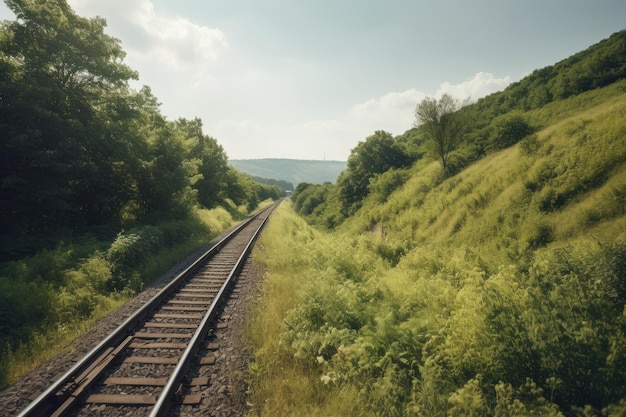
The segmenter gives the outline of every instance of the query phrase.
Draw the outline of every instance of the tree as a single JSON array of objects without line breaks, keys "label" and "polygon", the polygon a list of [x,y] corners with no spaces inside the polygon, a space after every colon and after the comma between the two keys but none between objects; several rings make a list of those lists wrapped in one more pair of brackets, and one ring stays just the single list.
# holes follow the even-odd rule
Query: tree
[{"label": "tree", "polygon": [[467,121],[464,113],[462,109],[469,101],[460,102],[448,94],[444,94],[439,100],[435,98],[428,97],[423,100],[416,107],[415,114],[416,118],[415,127],[421,126],[427,133],[434,144],[435,148],[435,152],[441,161],[444,174],[447,174],[447,168],[448,156],[451,151],[455,149],[461,139],[463,131],[467,128]]},{"label": "tree", "polygon": [[236,170],[232,166],[228,166],[227,168],[225,177],[227,186],[227,193],[225,197],[229,199],[237,206],[245,205],[249,209],[254,208],[259,202],[258,197],[255,191],[255,185],[253,180],[247,175]]},{"label": "tree", "polygon": [[137,98],[140,111],[140,117],[137,121],[140,126],[139,136],[146,143],[142,153],[138,155],[139,165],[135,175],[137,191],[137,219],[148,218],[164,219],[181,217],[187,214],[187,210],[195,201],[191,201],[193,192],[189,186],[188,170],[185,163],[187,155],[184,130],[177,128],[175,122],[170,122],[159,112],[158,103],[149,88],[143,88]]},{"label": "tree", "polygon": [[201,120],[197,118],[193,120],[179,119],[176,123],[177,128],[183,131],[190,145],[188,159],[194,162],[197,177],[194,178],[192,186],[197,192],[198,202],[206,208],[212,208],[222,204],[227,197],[227,182],[228,158],[222,146],[218,144],[217,140],[209,136],[203,134]]},{"label": "tree", "polygon": [[101,18],[87,19],[77,16],[64,0],[44,1],[22,0],[6,0],[7,6],[15,13],[17,20],[0,25],[0,170],[0,232],[17,232],[26,234],[59,226],[76,226],[109,221],[112,214],[118,212],[122,203],[116,198],[118,188],[124,184],[122,175],[112,167],[107,149],[117,149],[116,137],[110,136],[111,130],[104,128],[118,122],[107,117],[115,114],[103,111],[108,97],[126,95],[129,79],[136,78],[136,73],[122,63],[124,53],[118,40],[104,34],[105,21]]},{"label": "tree", "polygon": [[347,165],[347,170],[340,175],[338,182],[343,207],[346,215],[351,213],[358,209],[362,200],[368,195],[370,179],[377,174],[381,174],[392,168],[400,168],[412,164],[412,159],[406,155],[402,147],[393,137],[390,133],[383,131],[377,131],[363,142],[359,142],[357,146],[352,150]]}]

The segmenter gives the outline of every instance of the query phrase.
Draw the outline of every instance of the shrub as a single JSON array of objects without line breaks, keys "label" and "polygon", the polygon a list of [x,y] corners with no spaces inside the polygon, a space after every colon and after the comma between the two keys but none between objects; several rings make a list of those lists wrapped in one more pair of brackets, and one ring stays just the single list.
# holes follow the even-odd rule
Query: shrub
[{"label": "shrub", "polygon": [[370,180],[369,187],[371,198],[380,203],[385,202],[391,193],[403,185],[409,177],[409,171],[401,169],[391,169],[381,174],[375,174]]},{"label": "shrub", "polygon": [[535,225],[530,226],[530,230],[523,231],[523,239],[526,244],[526,249],[533,250],[546,246],[550,243],[554,241],[554,234],[553,227],[550,225],[545,223],[533,224]]},{"label": "shrub", "polygon": [[527,379],[526,383],[518,389],[514,389],[511,385],[501,382],[495,385],[496,401],[494,412],[494,417],[564,417],[557,406],[544,398],[543,390],[536,385],[532,380]]},{"label": "shrub", "polygon": [[0,347],[4,348],[8,346],[15,347],[21,343],[26,343],[33,332],[41,332],[47,323],[54,320],[54,316],[50,315],[55,297],[55,289],[49,284],[40,279],[28,282],[19,278],[10,278],[3,276],[0,280]]},{"label": "shrub", "polygon": [[531,134],[534,130],[528,123],[522,115],[518,114],[508,114],[497,118],[492,123],[492,128],[488,143],[487,148],[491,150],[497,150],[504,149],[517,143],[525,137]]},{"label": "shrub", "polygon": [[109,290],[122,290],[131,280],[133,275],[155,252],[163,240],[163,232],[158,228],[154,226],[142,226],[124,233],[120,233],[107,252],[106,257],[111,264],[111,268],[113,273],[113,277],[110,281]]},{"label": "shrub", "polygon": [[394,267],[399,263],[402,258],[406,253],[405,248],[401,246],[395,246],[385,242],[381,242],[376,245],[375,250],[378,255],[384,260],[390,263],[390,266]]},{"label": "shrub", "polygon": [[469,380],[463,387],[452,393],[448,400],[450,405],[447,416],[451,417],[478,417],[487,416],[489,411],[480,386],[482,376],[478,375],[476,377]]},{"label": "shrub", "polygon": [[481,147],[477,145],[469,145],[456,150],[450,153],[447,159],[445,176],[449,177],[457,174],[481,157],[484,153]]},{"label": "shrub", "polygon": [[536,134],[531,135],[527,136],[522,140],[520,142],[520,147],[522,154],[527,155],[531,155],[536,153],[539,149],[541,145]]}]

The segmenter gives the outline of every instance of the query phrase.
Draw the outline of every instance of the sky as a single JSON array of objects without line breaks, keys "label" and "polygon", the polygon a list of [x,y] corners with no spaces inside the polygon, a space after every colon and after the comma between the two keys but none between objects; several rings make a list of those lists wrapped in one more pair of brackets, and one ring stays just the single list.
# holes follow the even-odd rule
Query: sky
[{"label": "sky", "polygon": [[[502,89],[536,70],[560,61],[626,28],[626,0],[613,0],[221,0],[67,0],[80,16],[106,18],[106,33],[119,39],[127,55],[124,62],[140,74],[134,88],[148,85],[161,104],[161,111],[169,120],[201,118],[205,134],[214,137],[232,159],[283,158],[322,160],[346,160],[355,146],[379,129],[398,135],[413,127],[415,106],[426,97],[437,97],[446,92],[460,99],[476,99]],[[0,3],[0,20],[15,18],[4,3]]]}]

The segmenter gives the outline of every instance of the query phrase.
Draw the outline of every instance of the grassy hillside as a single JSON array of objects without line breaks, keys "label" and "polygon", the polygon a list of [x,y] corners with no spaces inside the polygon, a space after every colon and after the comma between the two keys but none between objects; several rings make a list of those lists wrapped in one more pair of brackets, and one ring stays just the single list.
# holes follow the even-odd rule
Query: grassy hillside
[{"label": "grassy hillside", "polygon": [[469,246],[484,253],[494,264],[518,260],[527,250],[535,250],[550,244],[590,238],[612,241],[624,236],[626,199],[626,82],[622,81],[610,87],[589,92],[568,100],[552,103],[542,109],[529,112],[525,115],[534,124],[544,124],[544,128],[517,145],[485,157],[459,174],[439,183],[437,163],[426,160],[414,167],[410,179],[383,203],[374,195],[367,201],[363,211],[347,221],[345,228],[355,233],[365,230],[384,230],[386,241],[407,250],[426,244]]},{"label": "grassy hillside", "polygon": [[550,103],[522,114],[537,131],[512,147],[488,154],[449,178],[442,179],[440,163],[426,156],[400,175],[401,181],[386,182],[379,177],[359,210],[331,232],[312,228],[288,206],[282,206],[263,238],[264,252],[256,254],[268,267],[263,299],[254,315],[256,327],[249,330],[256,360],[252,368],[256,415],[351,416],[624,416],[626,405],[626,80]]},{"label": "grassy hillside", "polygon": [[289,182],[295,186],[299,183],[304,182],[316,184],[321,184],[325,182],[329,182],[334,183],[339,175],[346,167],[346,161],[293,160],[295,159],[251,159],[249,160],[229,160],[229,163],[238,170],[249,175],[263,178],[281,180]]}]

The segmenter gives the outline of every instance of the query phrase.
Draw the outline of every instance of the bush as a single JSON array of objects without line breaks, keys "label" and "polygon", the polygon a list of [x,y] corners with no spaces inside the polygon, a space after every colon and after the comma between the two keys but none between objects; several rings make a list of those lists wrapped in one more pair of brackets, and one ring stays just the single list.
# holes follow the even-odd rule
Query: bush
[{"label": "bush", "polygon": [[154,226],[142,226],[131,230],[125,233],[120,233],[107,252],[106,257],[110,263],[113,275],[108,288],[111,291],[124,289],[141,266],[145,265],[148,259],[152,256],[162,243],[163,239],[163,232],[158,228]]},{"label": "bush", "polygon": [[528,123],[523,116],[516,114],[509,114],[496,118],[492,123],[492,127],[487,146],[489,150],[499,150],[504,149],[517,143],[524,138],[534,132],[534,130]]},{"label": "bush", "polygon": [[408,170],[404,169],[391,169],[381,174],[376,174],[370,179],[369,192],[374,201],[381,203],[385,202],[391,193],[402,186],[406,182],[410,175]]},{"label": "bush", "polygon": [[446,165],[446,177],[450,177],[457,174],[481,157],[483,156],[483,151],[481,147],[477,145],[469,145],[456,150],[449,154]]},{"label": "bush", "polygon": [[526,249],[533,250],[546,246],[550,243],[554,241],[554,233],[553,228],[550,224],[540,223],[531,226],[530,230],[524,231],[523,234],[524,235],[523,239],[526,244]]},{"label": "bush", "polygon": [[73,337],[80,335],[97,319],[113,309],[122,301],[141,289],[144,282],[157,276],[182,258],[205,244],[232,224],[232,218],[224,208],[211,210],[198,210],[196,215],[187,219],[162,223],[157,226],[138,226],[125,233],[120,233],[112,243],[108,240],[95,241],[93,236],[82,237],[76,242],[60,245],[58,249],[44,251],[29,258],[3,264],[0,273],[0,381],[0,386],[4,385],[19,372],[30,369],[35,362],[48,359]]},{"label": "bush", "polygon": [[49,284],[40,279],[28,282],[20,278],[12,279],[3,275],[0,279],[0,347],[4,348],[8,346],[15,347],[21,343],[26,343],[33,332],[42,332],[46,324],[55,320],[55,316],[50,314],[55,301],[55,289]]},{"label": "bush", "polygon": [[390,266],[394,267],[399,263],[402,258],[406,253],[405,248],[401,246],[395,246],[385,242],[381,242],[376,245],[375,250],[378,255],[384,260],[390,263]]},{"label": "bush", "polygon": [[522,154],[527,155],[531,155],[536,153],[539,149],[541,145],[536,134],[531,135],[527,136],[522,140],[520,142],[520,147]]},{"label": "bush", "polygon": [[[280,339],[278,356],[306,365],[306,372],[315,374],[309,389],[325,388],[318,410],[328,410],[333,398],[349,393],[358,406],[345,415],[408,415],[559,416],[585,412],[598,414],[603,410],[620,410],[620,402],[626,395],[626,243],[556,246],[553,226],[541,216],[520,237],[528,246],[524,264],[487,271],[479,255],[469,250],[429,248],[422,244],[409,252],[388,242],[317,233],[296,222],[272,224],[288,242],[263,242],[271,257],[280,257],[282,267],[270,262],[269,283],[276,273],[285,274],[297,290],[291,295],[282,330],[270,337]],[[286,359],[266,357],[267,351],[259,354],[259,373],[266,366],[280,367]],[[446,195],[459,191],[467,183],[447,184]]]}]

